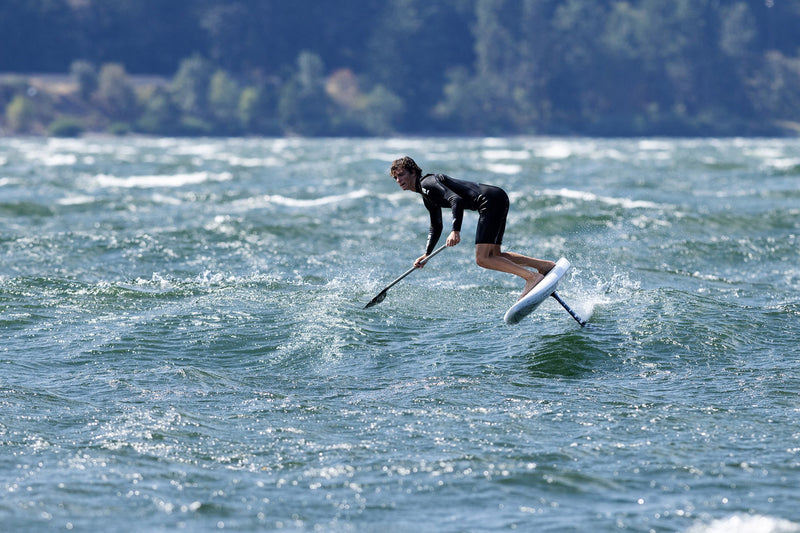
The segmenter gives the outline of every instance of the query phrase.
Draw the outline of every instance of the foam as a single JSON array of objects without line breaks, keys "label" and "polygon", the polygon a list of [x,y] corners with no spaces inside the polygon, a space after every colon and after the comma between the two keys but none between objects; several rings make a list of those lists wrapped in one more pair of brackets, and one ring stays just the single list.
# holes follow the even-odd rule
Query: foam
[{"label": "foam", "polygon": [[300,199],[288,197],[280,195],[266,195],[254,200],[245,200],[250,205],[267,205],[274,204],[292,207],[316,207],[344,202],[344,201],[363,198],[369,196],[371,193],[365,189],[361,189],[338,195],[334,195],[310,199]]},{"label": "foam", "polygon": [[686,533],[781,533],[800,532],[800,524],[783,519],[760,515],[744,515],[738,514],[729,517],[715,520],[708,524],[701,524],[693,526]]},{"label": "foam", "polygon": [[499,174],[504,174],[513,175],[521,173],[523,171],[523,167],[521,165],[511,164],[505,164],[495,163],[493,164],[489,164],[486,168],[491,172]]},{"label": "foam", "polygon": [[779,171],[786,171],[791,170],[795,168],[800,167],[800,158],[787,158],[777,157],[766,160],[766,165],[771,168],[775,169]]},{"label": "foam", "polygon": [[79,205],[83,205],[92,203],[96,199],[92,196],[84,195],[71,195],[57,200],[58,205],[66,206]]},{"label": "foam", "polygon": [[528,151],[520,150],[513,150],[493,149],[491,150],[482,150],[481,156],[485,159],[493,160],[504,159],[510,159],[525,160],[530,158],[530,154]]},{"label": "foam", "polygon": [[536,155],[545,159],[566,159],[573,155],[573,150],[569,143],[563,142],[554,142],[536,150]]},{"label": "foam", "polygon": [[233,178],[232,173],[226,172],[217,174],[208,172],[198,172],[169,175],[145,175],[125,177],[120,177],[102,174],[95,176],[95,181],[100,187],[117,188],[145,188],[168,187],[178,187],[202,183],[210,181],[227,181]]},{"label": "foam", "polygon": [[75,165],[78,161],[76,154],[51,154],[49,155],[43,155],[38,158],[38,162],[46,166],[68,166]]},{"label": "foam", "polygon": [[616,205],[630,209],[641,208],[658,209],[666,207],[650,201],[634,200],[626,198],[618,198],[601,196],[588,192],[563,188],[561,189],[548,189],[541,192],[546,195],[557,196],[589,202],[599,202],[611,205]]}]

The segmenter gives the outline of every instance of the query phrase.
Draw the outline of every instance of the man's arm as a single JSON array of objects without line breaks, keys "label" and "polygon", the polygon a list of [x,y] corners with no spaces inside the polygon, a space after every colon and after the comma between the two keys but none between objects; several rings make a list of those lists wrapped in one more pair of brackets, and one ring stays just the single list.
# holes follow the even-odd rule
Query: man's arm
[{"label": "man's arm", "polygon": [[438,241],[441,235],[443,227],[441,208],[434,205],[426,198],[424,196],[424,206],[428,209],[430,217],[430,224],[428,237],[425,250],[426,250],[426,256],[432,252]]}]

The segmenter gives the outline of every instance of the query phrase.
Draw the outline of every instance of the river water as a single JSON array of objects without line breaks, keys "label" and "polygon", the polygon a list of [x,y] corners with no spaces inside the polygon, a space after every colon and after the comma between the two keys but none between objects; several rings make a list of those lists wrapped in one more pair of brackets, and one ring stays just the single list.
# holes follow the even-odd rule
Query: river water
[{"label": "river water", "polygon": [[[800,256],[800,139],[601,139],[581,138],[211,139],[94,138],[63,140],[4,138],[0,144],[0,521],[6,531],[173,531],[575,531],[800,532]],[[517,277],[481,269],[474,264],[475,212],[466,212],[461,245],[449,248],[391,289],[384,303],[365,310],[364,305],[422,254],[429,219],[418,195],[401,191],[387,174],[393,158],[412,155],[425,170],[502,186],[512,198],[505,247],[537,257],[572,261],[558,292],[590,324],[583,329],[553,300],[515,327],[501,320],[523,286]]]}]

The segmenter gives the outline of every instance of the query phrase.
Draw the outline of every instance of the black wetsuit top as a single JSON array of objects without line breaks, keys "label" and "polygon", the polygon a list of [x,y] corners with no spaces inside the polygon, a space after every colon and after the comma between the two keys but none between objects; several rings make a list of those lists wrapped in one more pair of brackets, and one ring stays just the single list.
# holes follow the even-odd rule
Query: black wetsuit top
[{"label": "black wetsuit top", "polygon": [[498,187],[455,179],[442,174],[427,174],[417,181],[417,191],[422,194],[424,203],[430,215],[430,226],[426,249],[426,254],[430,254],[439,240],[443,228],[441,208],[450,207],[453,215],[452,230],[461,232],[464,209],[479,211],[480,216],[476,230],[476,243],[501,244],[509,205],[508,197],[504,191]]}]

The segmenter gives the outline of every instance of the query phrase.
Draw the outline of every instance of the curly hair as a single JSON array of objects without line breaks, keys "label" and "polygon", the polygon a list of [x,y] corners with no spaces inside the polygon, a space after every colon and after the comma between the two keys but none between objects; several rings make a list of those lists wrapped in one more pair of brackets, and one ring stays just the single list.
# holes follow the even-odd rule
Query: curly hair
[{"label": "curly hair", "polygon": [[404,169],[415,175],[421,176],[422,172],[421,168],[417,164],[411,157],[406,156],[401,158],[394,161],[391,166],[390,171],[390,175],[394,176],[395,172]]}]

